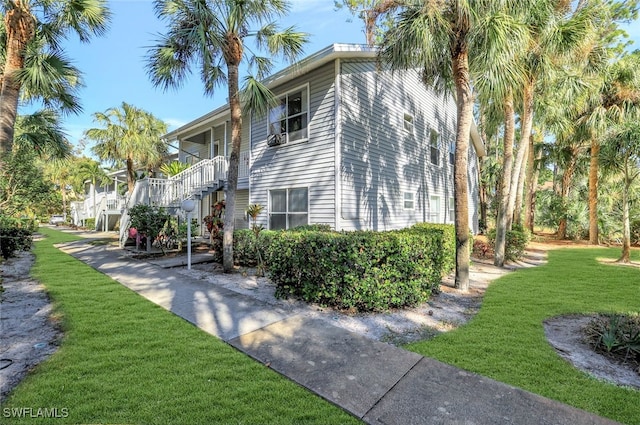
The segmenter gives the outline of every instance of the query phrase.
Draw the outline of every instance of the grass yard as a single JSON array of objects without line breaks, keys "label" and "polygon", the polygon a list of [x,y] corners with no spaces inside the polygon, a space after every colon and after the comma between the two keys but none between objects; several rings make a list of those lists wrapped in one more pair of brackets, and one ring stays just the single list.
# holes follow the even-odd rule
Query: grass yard
[{"label": "grass yard", "polygon": [[[54,243],[74,240],[73,236],[49,229],[40,229],[48,238],[35,244],[36,261],[31,274],[45,285],[54,302],[56,314],[60,317],[65,336],[59,351],[42,364],[21,383],[2,407],[2,423],[57,423],[232,424],[300,424],[304,423],[333,424],[360,423],[354,417],[225,344],[77,260],[53,247]],[[12,408],[32,408],[34,415],[38,408],[66,410],[68,417],[61,419],[7,418],[5,413]]]},{"label": "grass yard", "polygon": [[[442,334],[433,339],[410,344],[404,348],[442,361],[627,424],[640,424],[640,391],[601,382],[576,369],[556,354],[545,338],[542,320],[558,315],[573,313],[618,312],[640,312],[640,269],[599,263],[596,258],[617,259],[621,249],[595,249],[564,249],[548,251],[548,265],[519,270],[492,283],[486,292],[481,310],[468,324],[454,331]],[[632,251],[632,261],[639,261],[640,251]]]}]

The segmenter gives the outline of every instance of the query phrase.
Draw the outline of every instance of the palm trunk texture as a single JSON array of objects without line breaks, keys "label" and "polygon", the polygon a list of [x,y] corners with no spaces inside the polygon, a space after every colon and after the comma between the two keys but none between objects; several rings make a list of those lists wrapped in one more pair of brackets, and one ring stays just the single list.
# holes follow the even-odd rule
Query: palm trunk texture
[{"label": "palm trunk texture", "polygon": [[470,252],[469,225],[468,194],[468,160],[469,142],[473,108],[473,96],[470,84],[468,61],[468,53],[463,46],[458,46],[457,54],[453,56],[453,70],[457,96],[457,117],[456,142],[454,158],[454,182],[456,249],[456,264],[455,287],[463,291],[469,291],[469,274]]}]

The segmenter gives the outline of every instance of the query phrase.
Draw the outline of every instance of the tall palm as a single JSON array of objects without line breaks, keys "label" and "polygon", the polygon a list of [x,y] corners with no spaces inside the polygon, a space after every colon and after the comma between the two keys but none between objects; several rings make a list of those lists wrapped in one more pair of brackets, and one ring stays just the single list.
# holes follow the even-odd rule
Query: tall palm
[{"label": "tall palm", "polygon": [[63,215],[66,221],[68,195],[73,185],[72,158],[66,158],[64,159],[57,159],[46,163],[44,169],[44,173],[60,192],[62,199],[62,207]]},{"label": "tall palm", "polygon": [[[242,91],[245,95],[245,107],[263,112],[273,95],[258,81],[266,76],[272,68],[272,58],[280,56],[289,61],[295,61],[302,52],[302,47],[308,36],[290,27],[281,31],[271,19],[286,15],[290,4],[284,0],[154,0],[154,7],[159,18],[168,21],[169,27],[166,35],[161,35],[149,52],[147,63],[150,77],[154,85],[165,88],[181,86],[192,67],[197,68],[205,87],[205,94],[212,95],[216,86],[226,84],[228,88],[228,100],[230,112],[232,148],[229,159],[223,244],[223,267],[226,272],[233,269],[233,234],[239,158],[241,143],[242,112],[239,76],[240,66],[244,60],[255,69],[257,79],[246,77],[247,84]],[[269,57],[259,56],[245,47],[245,40],[255,36],[257,48],[266,50]],[[260,28],[251,28],[255,24]]]},{"label": "tall palm", "polygon": [[468,168],[467,163],[474,97],[471,82],[477,87],[488,91],[487,86],[492,86],[498,98],[504,99],[508,87],[513,87],[519,79],[515,68],[510,66],[517,49],[525,42],[526,34],[522,27],[510,17],[507,11],[526,6],[526,2],[514,2],[507,0],[481,0],[473,2],[448,1],[428,2],[411,0],[404,3],[392,29],[385,34],[380,53],[381,57],[395,68],[402,69],[418,67],[422,69],[425,83],[444,90],[454,87],[457,106],[457,119],[454,173],[456,244],[456,269],[455,286],[463,290],[469,290],[469,261]]},{"label": "tall palm", "polygon": [[519,144],[514,163],[515,167],[512,176],[508,211],[509,217],[520,223],[520,214],[513,214],[516,209],[520,211],[524,182],[524,168],[528,167],[532,169],[534,154],[532,134],[536,96],[541,95],[550,87],[549,81],[553,74],[564,67],[569,62],[584,61],[586,46],[592,44],[595,36],[594,23],[600,16],[599,9],[582,4],[573,11],[569,2],[559,2],[552,0],[538,0],[533,3],[532,9],[523,15],[529,30],[532,41],[527,47],[523,62],[525,77],[522,92],[521,127]]},{"label": "tall palm", "polygon": [[589,185],[589,239],[591,244],[599,244],[598,211],[598,182],[600,141],[612,124],[621,122],[625,117],[628,108],[640,104],[640,74],[637,67],[640,65],[639,54],[627,56],[605,68],[602,74],[602,79],[598,89],[593,91],[593,95],[587,101],[578,122],[586,127],[589,134],[590,152]]},{"label": "tall palm", "polygon": [[[81,41],[87,41],[94,35],[100,35],[105,32],[109,16],[105,0],[8,0],[0,3],[4,15],[3,54],[2,85],[0,89],[0,153],[11,151],[13,140],[15,123],[23,82],[28,80],[29,71],[39,70],[40,73],[31,73],[31,77],[43,77],[31,87],[28,96],[43,96],[45,100],[59,94],[62,105],[70,106],[72,110],[77,110],[77,100],[69,91],[75,83],[72,77],[77,71],[68,62],[62,53],[61,42],[71,33],[75,33]],[[38,62],[41,68],[34,66],[32,59]],[[60,72],[54,77],[50,72],[56,70]]]},{"label": "tall palm", "polygon": [[91,184],[92,188],[93,213],[92,217],[96,217],[97,210],[96,203],[96,190],[97,186],[107,184],[111,181],[102,165],[97,161],[88,158],[80,159],[74,174],[83,183],[88,180]]},{"label": "tall palm", "polygon": [[167,155],[168,149],[166,144],[162,142],[161,137],[167,130],[166,124],[148,112],[123,102],[120,108],[112,107],[101,113],[93,113],[94,120],[101,127],[86,130],[84,134],[86,138],[95,141],[96,145],[92,147],[92,151],[102,160],[109,161],[115,164],[125,163],[127,172],[128,191],[132,193],[136,179],[136,167],[142,167],[147,168],[151,165],[159,163],[161,159]]},{"label": "tall palm", "polygon": [[600,160],[604,168],[620,173],[622,175],[623,221],[623,240],[622,253],[619,262],[630,263],[630,248],[631,242],[630,219],[630,195],[632,184],[640,178],[640,123],[635,119],[625,120],[623,124],[616,128],[608,135],[600,153]]}]

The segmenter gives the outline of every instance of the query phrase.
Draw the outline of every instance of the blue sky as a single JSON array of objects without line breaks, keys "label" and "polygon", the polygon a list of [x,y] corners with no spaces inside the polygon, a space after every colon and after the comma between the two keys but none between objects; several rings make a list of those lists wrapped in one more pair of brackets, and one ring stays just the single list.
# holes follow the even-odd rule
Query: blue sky
[{"label": "blue sky", "polygon": [[[109,32],[104,36],[83,44],[71,39],[66,46],[66,54],[83,73],[85,87],[81,89],[80,94],[83,110],[82,114],[65,117],[64,126],[71,142],[77,144],[84,130],[96,126],[92,118],[93,112],[104,112],[107,108],[120,106],[123,101],[150,112],[169,124],[170,131],[224,104],[227,96],[227,87],[220,87],[213,97],[205,97],[202,92],[202,84],[197,74],[192,75],[180,89],[166,91],[152,86],[145,69],[144,58],[148,46],[152,45],[158,33],[164,32],[164,23],[158,20],[153,12],[151,0],[110,0],[109,3],[113,14]],[[300,30],[310,34],[310,41],[305,48],[305,57],[333,43],[364,43],[365,39],[359,21],[347,22],[350,16],[347,11],[334,11],[333,0],[296,0],[291,2],[292,6],[290,15],[282,21],[281,26],[295,25]]]},{"label": "blue sky", "polygon": [[[95,126],[91,117],[94,112],[102,112],[111,107],[116,107],[126,102],[150,112],[170,125],[170,131],[224,104],[227,96],[225,87],[220,87],[213,97],[205,97],[202,92],[202,84],[197,74],[192,75],[180,89],[166,91],[153,87],[146,73],[144,59],[148,46],[152,45],[157,34],[164,32],[165,24],[157,19],[153,12],[151,0],[109,0],[113,16],[109,31],[106,36],[96,38],[87,44],[81,44],[72,39],[66,45],[66,54],[83,73],[85,87],[81,89],[80,94],[83,110],[82,114],[65,117],[64,126],[71,142],[77,144],[82,137],[83,131]],[[305,57],[333,43],[365,43],[361,22],[357,18],[348,23],[350,16],[346,10],[335,11],[333,0],[293,0],[291,12],[282,22],[282,26],[294,25],[300,30],[310,34],[310,41],[305,48]],[[640,49],[640,25],[635,22],[626,28],[635,42],[633,48]]]}]

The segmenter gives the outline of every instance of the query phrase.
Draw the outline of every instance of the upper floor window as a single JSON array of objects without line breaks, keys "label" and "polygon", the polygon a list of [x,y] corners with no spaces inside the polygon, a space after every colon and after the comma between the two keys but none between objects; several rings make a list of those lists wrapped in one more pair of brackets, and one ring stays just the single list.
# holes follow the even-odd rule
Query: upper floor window
[{"label": "upper floor window", "polygon": [[453,165],[455,161],[455,142],[450,142],[449,147],[449,163]]},{"label": "upper floor window", "polygon": [[439,134],[434,130],[430,130],[430,157],[431,163],[435,165],[440,165],[439,139]]},{"label": "upper floor window", "polygon": [[403,127],[406,132],[409,133],[413,134],[414,130],[414,117],[410,114],[405,112],[403,116]]},{"label": "upper floor window", "polygon": [[308,88],[305,88],[295,91],[289,93],[280,98],[280,104],[270,109],[268,119],[268,131],[269,143],[274,145],[308,139],[308,133],[309,112],[308,99]]}]

